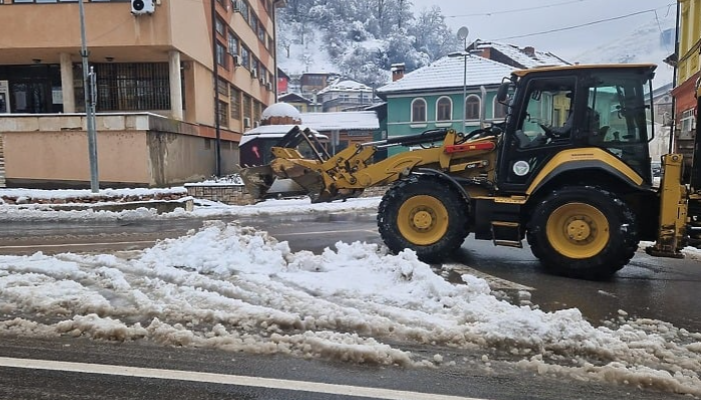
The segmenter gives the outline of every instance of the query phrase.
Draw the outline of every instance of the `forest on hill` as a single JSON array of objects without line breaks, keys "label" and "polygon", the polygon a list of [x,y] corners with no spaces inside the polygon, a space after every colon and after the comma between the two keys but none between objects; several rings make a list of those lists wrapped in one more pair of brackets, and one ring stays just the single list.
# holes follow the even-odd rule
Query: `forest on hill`
[{"label": "forest on hill", "polygon": [[445,19],[439,7],[421,10],[416,16],[412,10],[413,6],[410,0],[287,0],[286,7],[280,9],[278,16],[278,62],[293,72],[317,72],[321,60],[325,60],[325,67],[331,69],[347,78],[375,87],[385,84],[388,80],[391,64],[404,63],[408,72],[429,64],[453,51],[459,50],[461,46],[455,33],[446,25]]}]

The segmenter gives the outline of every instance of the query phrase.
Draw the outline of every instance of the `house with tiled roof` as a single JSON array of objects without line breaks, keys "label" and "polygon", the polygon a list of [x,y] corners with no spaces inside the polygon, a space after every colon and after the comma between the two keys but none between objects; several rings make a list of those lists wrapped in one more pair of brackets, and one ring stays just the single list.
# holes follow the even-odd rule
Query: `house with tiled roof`
[{"label": "house with tiled roof", "polygon": [[[428,129],[445,128],[452,128],[460,132],[469,132],[479,128],[482,122],[502,121],[506,114],[505,107],[495,101],[496,93],[503,78],[508,77],[515,68],[511,66],[478,56],[464,53],[468,55],[449,56],[440,59],[429,65],[404,75],[403,65],[392,65],[393,82],[378,89],[377,93],[387,104],[387,138],[418,134]],[[389,148],[388,156],[407,149],[400,147]]]},{"label": "house with tiled roof", "polygon": [[364,84],[351,80],[340,80],[322,89],[317,94],[317,101],[322,104],[322,112],[355,111],[363,110],[374,103],[374,94],[372,88]]},{"label": "house with tiled roof", "polygon": [[278,96],[278,102],[283,102],[289,104],[293,106],[301,112],[310,112],[312,109],[312,101],[298,94],[294,93],[288,93]]},{"label": "house with tiled roof", "polygon": [[467,50],[474,54],[476,53],[485,58],[518,68],[532,68],[546,66],[570,65],[572,64],[550,52],[546,52],[538,50],[531,46],[520,47],[515,45],[497,42],[488,42],[477,40],[468,46]]}]

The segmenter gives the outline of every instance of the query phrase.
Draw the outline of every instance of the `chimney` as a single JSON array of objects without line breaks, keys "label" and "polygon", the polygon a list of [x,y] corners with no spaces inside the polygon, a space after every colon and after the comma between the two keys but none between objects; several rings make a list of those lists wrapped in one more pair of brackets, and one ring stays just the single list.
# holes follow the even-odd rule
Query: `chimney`
[{"label": "chimney", "polygon": [[491,47],[485,47],[480,49],[480,56],[487,59],[491,59],[492,55],[491,54]]},{"label": "chimney", "polygon": [[391,65],[392,79],[393,82],[401,79],[404,77],[405,69],[405,64],[403,63],[400,63]]},{"label": "chimney", "polygon": [[523,50],[525,54],[531,57],[534,57],[535,55],[535,48],[531,46],[526,46]]}]

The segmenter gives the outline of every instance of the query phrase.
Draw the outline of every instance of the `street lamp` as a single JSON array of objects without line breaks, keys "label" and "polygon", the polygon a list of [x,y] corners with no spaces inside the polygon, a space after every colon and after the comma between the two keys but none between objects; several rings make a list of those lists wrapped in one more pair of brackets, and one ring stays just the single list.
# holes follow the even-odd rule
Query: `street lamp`
[{"label": "street lamp", "polygon": [[463,46],[464,53],[463,57],[464,65],[464,72],[463,91],[462,114],[462,126],[461,131],[464,132],[466,128],[466,101],[467,93],[466,95],[467,79],[467,59],[468,55],[467,50],[467,38],[469,33],[469,29],[464,26],[459,29],[457,33],[458,39],[462,40],[464,45]]}]

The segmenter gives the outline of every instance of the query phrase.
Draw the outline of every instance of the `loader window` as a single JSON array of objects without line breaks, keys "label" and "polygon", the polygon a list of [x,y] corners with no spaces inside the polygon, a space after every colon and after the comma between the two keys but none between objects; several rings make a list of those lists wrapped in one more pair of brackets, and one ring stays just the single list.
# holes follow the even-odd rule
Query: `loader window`
[{"label": "loader window", "polygon": [[598,77],[596,84],[587,88],[587,106],[596,111],[597,118],[585,118],[583,129],[590,145],[602,148],[622,160],[642,176],[647,176],[649,172],[649,158],[647,123],[647,110],[644,80],[615,74]]},{"label": "loader window", "polygon": [[575,78],[565,78],[555,79],[549,78],[540,80],[536,79],[529,83],[526,99],[527,103],[524,109],[520,111],[517,134],[518,140],[517,144],[519,148],[531,148],[551,144],[569,142],[570,131],[572,127],[572,102],[575,85]]}]

